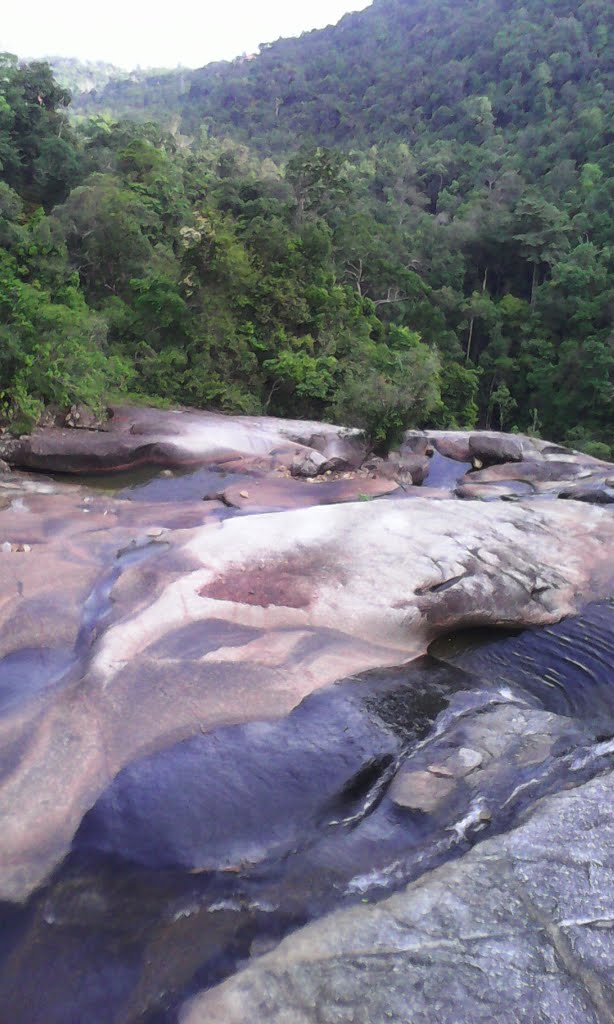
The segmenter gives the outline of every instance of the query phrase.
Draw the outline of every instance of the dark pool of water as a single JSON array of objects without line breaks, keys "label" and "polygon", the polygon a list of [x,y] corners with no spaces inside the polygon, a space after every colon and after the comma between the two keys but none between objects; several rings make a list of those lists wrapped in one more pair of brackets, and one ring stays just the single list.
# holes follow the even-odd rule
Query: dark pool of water
[{"label": "dark pool of water", "polygon": [[109,493],[120,499],[143,502],[160,503],[198,501],[206,497],[213,497],[231,484],[250,482],[253,478],[245,474],[234,474],[210,468],[189,468],[172,470],[170,474],[158,466],[143,466],[115,473],[84,474],[53,474],[54,478],[62,482],[82,486]]},{"label": "dark pool of water", "polygon": [[435,451],[430,459],[429,472],[424,482],[424,486],[453,490],[472,467],[471,463],[465,463],[446,457]]},{"label": "dark pool of water", "polygon": [[551,626],[525,630],[519,633],[507,631],[502,635],[485,630],[466,632],[439,639],[430,649],[433,655],[459,667],[488,682],[508,682],[534,695],[547,710],[587,722],[600,734],[614,734],[614,600],[592,603],[583,613]]}]

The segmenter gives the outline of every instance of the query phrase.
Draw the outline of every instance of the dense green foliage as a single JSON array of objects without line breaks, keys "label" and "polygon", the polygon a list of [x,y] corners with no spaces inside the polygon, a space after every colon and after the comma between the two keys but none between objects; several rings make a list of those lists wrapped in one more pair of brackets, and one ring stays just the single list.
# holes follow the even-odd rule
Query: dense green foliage
[{"label": "dense green foliage", "polygon": [[[0,391],[13,416],[33,415],[37,401],[100,403],[110,389],[229,409],[341,418],[366,425],[375,441],[386,444],[408,423],[528,429],[605,453],[614,439],[613,231],[614,161],[611,115],[614,106],[612,13],[608,0],[465,0],[377,0],[370,10],[345,17],[339,26],[265,47],[257,59],[111,84],[79,104],[81,116],[70,126],[61,110],[68,100],[44,65],[4,62],[0,87],[0,307],[1,311]],[[143,119],[154,114],[165,128]]]}]

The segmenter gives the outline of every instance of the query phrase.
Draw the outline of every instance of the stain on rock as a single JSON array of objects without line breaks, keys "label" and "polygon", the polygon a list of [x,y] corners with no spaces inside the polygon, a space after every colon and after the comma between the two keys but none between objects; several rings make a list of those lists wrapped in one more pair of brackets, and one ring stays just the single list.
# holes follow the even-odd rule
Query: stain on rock
[{"label": "stain on rock", "polygon": [[238,566],[216,577],[199,591],[200,596],[230,602],[267,608],[271,605],[296,609],[307,608],[327,577],[339,578],[339,571],[328,560],[324,551],[316,555],[302,556],[298,554],[278,563],[265,562],[247,567]]}]

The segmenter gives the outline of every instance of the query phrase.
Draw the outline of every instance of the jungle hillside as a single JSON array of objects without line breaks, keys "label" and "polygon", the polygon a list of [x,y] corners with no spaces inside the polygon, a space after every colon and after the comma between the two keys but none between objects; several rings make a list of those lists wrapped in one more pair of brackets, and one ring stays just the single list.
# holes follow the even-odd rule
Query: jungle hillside
[{"label": "jungle hillside", "polygon": [[125,75],[110,66],[21,61],[14,54],[0,56],[0,418],[15,434],[28,430],[44,414],[82,404],[96,411],[118,398],[347,422],[366,428],[375,445],[388,446],[406,426],[485,427],[534,432],[605,457],[614,452],[614,12],[607,0],[463,0],[380,0],[330,28],[264,45],[257,54],[199,69]]}]

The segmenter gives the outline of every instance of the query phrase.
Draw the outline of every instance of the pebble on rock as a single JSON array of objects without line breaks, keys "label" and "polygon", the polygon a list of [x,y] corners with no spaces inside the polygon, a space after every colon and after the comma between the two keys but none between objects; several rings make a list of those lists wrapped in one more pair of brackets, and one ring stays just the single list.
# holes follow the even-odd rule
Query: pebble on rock
[{"label": "pebble on rock", "polygon": [[454,791],[456,784],[453,779],[437,776],[427,771],[412,771],[398,774],[393,781],[390,790],[390,796],[394,803],[398,806],[430,813],[436,810],[443,801]]},{"label": "pebble on rock", "polygon": [[440,777],[461,778],[469,774],[481,766],[483,762],[483,758],[482,754],[475,750],[467,747],[461,747],[442,763],[429,765],[427,770],[432,774]]}]

